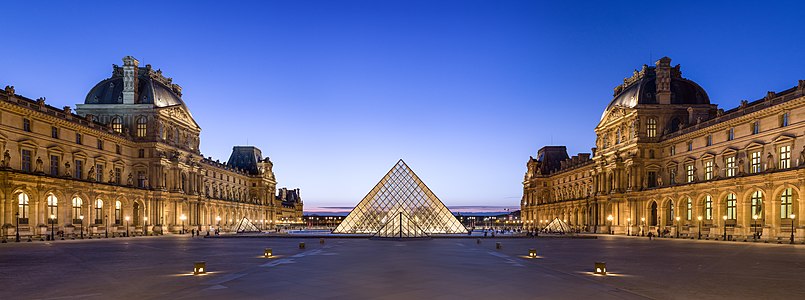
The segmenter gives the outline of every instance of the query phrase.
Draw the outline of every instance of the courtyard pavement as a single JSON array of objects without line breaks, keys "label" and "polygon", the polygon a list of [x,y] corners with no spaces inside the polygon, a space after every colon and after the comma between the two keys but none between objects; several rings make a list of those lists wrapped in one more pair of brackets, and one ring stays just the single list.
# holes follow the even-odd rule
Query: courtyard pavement
[{"label": "courtyard pavement", "polygon": [[[415,240],[406,241],[329,238],[321,245],[318,238],[191,238],[187,236],[148,237],[0,244],[0,299],[342,299],[692,299],[793,299],[805,296],[805,246],[754,243],[635,238],[600,236],[596,239],[482,239],[478,245],[475,238]],[[208,275],[191,276],[193,261],[207,261]],[[606,261],[610,275],[604,276],[592,275],[594,261]],[[273,248],[275,258],[261,258],[265,247]],[[527,259],[528,248],[537,248],[539,258]],[[298,242],[306,242],[306,249],[299,249]],[[503,249],[496,249],[495,242],[500,242]]]}]

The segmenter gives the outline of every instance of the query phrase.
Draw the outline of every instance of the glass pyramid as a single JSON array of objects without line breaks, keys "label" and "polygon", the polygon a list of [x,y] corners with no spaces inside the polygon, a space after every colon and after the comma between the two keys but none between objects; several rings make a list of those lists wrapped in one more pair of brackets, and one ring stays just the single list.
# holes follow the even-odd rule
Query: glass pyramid
[{"label": "glass pyramid", "polygon": [[432,234],[466,234],[467,230],[449,210],[401,159],[395,165],[358,204],[332,233],[371,234],[380,237],[423,237]]},{"label": "glass pyramid", "polygon": [[250,232],[258,232],[260,231],[248,218],[244,217],[230,228],[230,231],[239,233]]},{"label": "glass pyramid", "polygon": [[556,218],[550,222],[543,230],[543,231],[553,233],[568,233],[572,231],[572,230],[569,225],[558,218]]}]

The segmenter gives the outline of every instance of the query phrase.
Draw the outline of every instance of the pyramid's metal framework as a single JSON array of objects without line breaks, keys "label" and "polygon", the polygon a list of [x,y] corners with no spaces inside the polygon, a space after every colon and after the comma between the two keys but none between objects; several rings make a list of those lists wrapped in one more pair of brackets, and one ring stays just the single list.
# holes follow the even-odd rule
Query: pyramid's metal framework
[{"label": "pyramid's metal framework", "polygon": [[401,159],[395,165],[358,204],[333,232],[338,233],[356,233],[373,234],[379,237],[421,237],[433,234],[466,234],[467,230],[449,210]]},{"label": "pyramid's metal framework", "polygon": [[550,223],[542,230],[546,232],[557,233],[567,233],[572,232],[572,230],[569,225],[558,218],[553,219]]},{"label": "pyramid's metal framework", "polygon": [[230,228],[230,231],[239,233],[246,232],[258,232],[260,231],[248,218],[244,217]]}]

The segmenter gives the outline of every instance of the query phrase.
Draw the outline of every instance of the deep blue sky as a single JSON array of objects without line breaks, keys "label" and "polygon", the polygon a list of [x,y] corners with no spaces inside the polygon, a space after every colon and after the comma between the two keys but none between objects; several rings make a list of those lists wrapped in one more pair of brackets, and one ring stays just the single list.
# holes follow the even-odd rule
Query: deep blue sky
[{"label": "deep blue sky", "polygon": [[0,51],[0,85],[14,85],[18,93],[31,98],[46,97],[49,104],[59,107],[82,102],[90,87],[111,75],[111,64],[121,64],[121,57],[131,55],[159,69],[183,87],[183,98],[202,127],[202,154],[226,161],[233,145],[253,144],[272,159],[280,186],[301,187],[306,206],[351,206],[358,202],[399,158],[403,158],[447,205],[518,205],[527,158],[547,143],[566,145],[571,153],[588,152],[594,141],[594,129],[616,86],[634,70],[665,55],[682,65],[682,75],[703,85],[713,102],[730,109],[742,99],[753,100],[796,85],[797,79],[805,79],[805,21],[802,3],[744,4],[737,2],[710,3],[670,1],[540,3],[536,1],[264,1],[247,2],[158,1],[49,2],[17,1],[3,4]]}]

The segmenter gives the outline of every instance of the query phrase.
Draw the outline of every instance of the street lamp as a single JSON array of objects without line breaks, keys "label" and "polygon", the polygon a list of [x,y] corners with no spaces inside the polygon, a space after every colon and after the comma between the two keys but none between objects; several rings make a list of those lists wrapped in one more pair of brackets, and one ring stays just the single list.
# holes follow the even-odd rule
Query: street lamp
[{"label": "street lamp", "polygon": [[645,217],[641,217],[641,235],[642,237],[645,233],[644,231],[645,221]]},{"label": "street lamp", "polygon": [[632,218],[629,218],[631,217],[627,218],[627,223],[628,227],[627,228],[627,236],[630,236],[631,219]]},{"label": "street lamp", "polygon": [[753,225],[755,228],[754,233],[753,240],[756,240],[758,236],[758,227],[757,225],[758,215],[754,214],[752,217],[753,221]]},{"label": "street lamp", "polygon": [[676,238],[679,238],[680,226],[681,224],[680,220],[681,218],[677,216],[675,219],[676,219],[677,225]]},{"label": "street lamp", "polygon": [[186,219],[186,217],[183,213],[180,217],[180,219],[182,222],[182,229],[181,233],[184,234],[185,232],[185,225],[184,223]]},{"label": "street lamp", "polygon": [[50,239],[51,241],[55,241],[55,233],[54,235],[55,230],[54,225],[55,227],[55,214],[51,214],[50,216],[51,220],[51,234]]},{"label": "street lamp", "polygon": [[791,229],[790,244],[794,244],[794,232],[795,228],[794,224],[796,215],[794,214],[790,214],[791,224]]},{"label": "street lamp", "polygon": [[728,218],[725,214],[723,217],[724,222],[723,231],[724,231],[723,234],[723,239],[725,242],[727,237],[726,230],[726,221]]},{"label": "street lamp", "polygon": [[83,235],[84,229],[83,229],[84,224],[83,223],[84,217],[85,216],[81,215],[79,217],[81,225],[80,230],[81,230],[80,233],[80,239],[83,239]]},{"label": "street lamp", "polygon": [[609,230],[610,234],[614,234],[613,230],[612,229],[612,223],[613,219],[614,219],[612,215],[610,215],[612,214],[608,215],[607,219],[609,222]]},{"label": "street lamp", "polygon": [[125,216],[125,218],[124,218],[126,222],[126,237],[130,236],[129,235],[129,216]]},{"label": "street lamp", "polygon": [[15,242],[20,242],[19,227],[19,212],[16,212],[15,215],[16,222],[15,235]]},{"label": "street lamp", "polygon": [[701,232],[702,220],[702,216],[698,216],[697,219],[699,224],[698,229],[698,238],[696,239],[701,239]]},{"label": "street lamp", "polygon": [[105,238],[108,238],[108,215],[105,215],[104,218],[105,218],[106,226],[104,227],[105,229]]},{"label": "street lamp", "polygon": [[148,226],[148,217],[143,217],[144,223],[144,235],[147,236],[148,236],[148,230],[147,232]]}]

